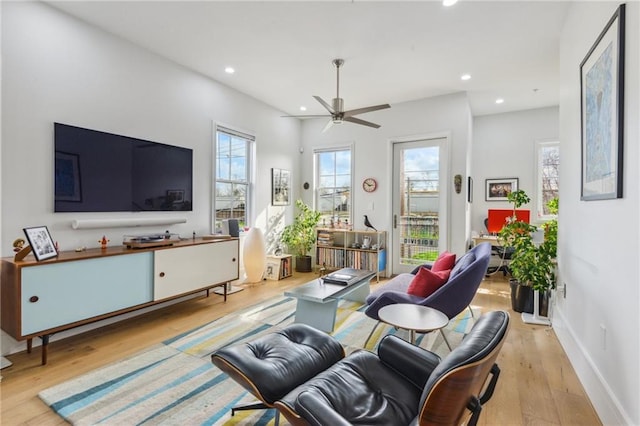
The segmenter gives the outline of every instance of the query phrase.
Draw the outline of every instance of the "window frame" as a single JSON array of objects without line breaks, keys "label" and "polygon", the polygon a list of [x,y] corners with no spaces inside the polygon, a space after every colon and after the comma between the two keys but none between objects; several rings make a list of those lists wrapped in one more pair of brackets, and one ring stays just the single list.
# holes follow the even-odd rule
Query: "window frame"
[{"label": "window frame", "polygon": [[[215,224],[218,222],[216,209],[217,193],[216,189],[218,183],[229,183],[233,185],[243,185],[246,189],[245,195],[244,226],[252,226],[252,214],[254,201],[253,197],[254,181],[254,168],[255,146],[256,138],[251,134],[226,125],[214,124],[212,162],[212,186],[211,190],[212,196],[211,204],[212,208],[211,213],[211,233],[219,232],[220,227]],[[220,133],[245,140],[245,169],[246,181],[231,179],[218,179],[218,161],[219,135]],[[243,225],[239,223],[241,230]]]},{"label": "window frame", "polygon": [[[313,181],[314,185],[313,190],[313,201],[314,209],[319,210],[319,188],[320,174],[319,158],[319,154],[335,152],[348,151],[350,156],[349,167],[350,167],[349,174],[349,205],[348,218],[349,224],[353,226],[354,196],[354,144],[349,144],[347,145],[340,145],[313,149]],[[325,223],[326,227],[330,226],[330,223]],[[334,178],[335,176],[335,161],[334,164]],[[321,222],[319,226],[323,226],[321,217]]]},{"label": "window frame", "polygon": [[[555,140],[549,140],[537,141],[535,144],[535,155],[536,161],[535,165],[536,177],[536,208],[537,218],[541,221],[545,221],[553,219],[557,217],[557,215],[548,214],[544,214],[544,207],[543,203],[544,199],[543,192],[543,182],[544,174],[542,168],[543,155],[542,154],[543,149],[551,147],[556,147],[558,150],[558,169],[560,166],[560,141],[553,139]],[[558,174],[558,193],[559,191],[559,172]]]}]

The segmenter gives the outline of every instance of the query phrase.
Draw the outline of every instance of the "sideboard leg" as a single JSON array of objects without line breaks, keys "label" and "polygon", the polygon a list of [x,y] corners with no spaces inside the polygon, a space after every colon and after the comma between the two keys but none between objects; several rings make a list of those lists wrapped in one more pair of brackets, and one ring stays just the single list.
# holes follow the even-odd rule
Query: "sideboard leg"
[{"label": "sideboard leg", "polygon": [[31,353],[32,351],[32,338],[28,338],[27,341],[27,353]]},{"label": "sideboard leg", "polygon": [[49,339],[50,335],[46,334],[48,335],[45,335],[41,336],[42,342],[42,346],[41,350],[42,358],[41,364],[46,366],[47,362],[47,358],[48,350]]}]

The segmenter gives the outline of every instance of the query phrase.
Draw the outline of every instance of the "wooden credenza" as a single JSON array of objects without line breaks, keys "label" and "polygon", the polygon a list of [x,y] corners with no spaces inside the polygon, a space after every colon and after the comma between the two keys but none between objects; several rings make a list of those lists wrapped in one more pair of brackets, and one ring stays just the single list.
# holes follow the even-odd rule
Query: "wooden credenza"
[{"label": "wooden credenza", "polygon": [[42,363],[46,364],[49,338],[51,334],[140,309],[200,291],[208,291],[214,287],[223,286],[225,302],[227,283],[239,278],[239,240],[235,238],[221,240],[195,240],[176,241],[173,245],[146,249],[128,249],[123,246],[91,249],[81,252],[62,252],[55,258],[40,262],[30,257],[18,262],[11,258],[2,258],[1,285],[1,328],[16,340],[27,340],[27,348],[31,351],[33,337],[40,337],[42,341]]}]

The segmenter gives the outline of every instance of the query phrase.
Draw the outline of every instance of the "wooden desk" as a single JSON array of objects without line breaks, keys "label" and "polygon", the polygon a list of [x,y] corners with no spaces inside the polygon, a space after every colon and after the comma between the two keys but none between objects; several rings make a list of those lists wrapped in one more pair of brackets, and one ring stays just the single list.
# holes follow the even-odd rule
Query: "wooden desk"
[{"label": "wooden desk", "polygon": [[472,237],[473,242],[474,246],[479,244],[483,242],[488,242],[493,246],[500,246],[502,245],[500,241],[497,236],[493,235],[481,235],[476,237]]}]

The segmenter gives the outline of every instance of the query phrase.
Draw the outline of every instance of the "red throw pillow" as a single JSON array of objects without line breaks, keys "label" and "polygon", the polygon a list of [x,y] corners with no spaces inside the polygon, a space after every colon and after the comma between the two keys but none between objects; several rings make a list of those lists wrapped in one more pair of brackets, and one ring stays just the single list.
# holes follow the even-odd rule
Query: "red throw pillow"
[{"label": "red throw pillow", "polygon": [[411,282],[407,290],[407,293],[417,296],[426,297],[432,294],[444,284],[448,279],[450,274],[450,270],[441,271],[435,272],[426,268],[422,267],[421,268]]},{"label": "red throw pillow", "polygon": [[456,258],[456,254],[446,251],[441,253],[436,260],[430,269],[434,272],[437,272],[447,270],[451,270],[455,264]]}]

